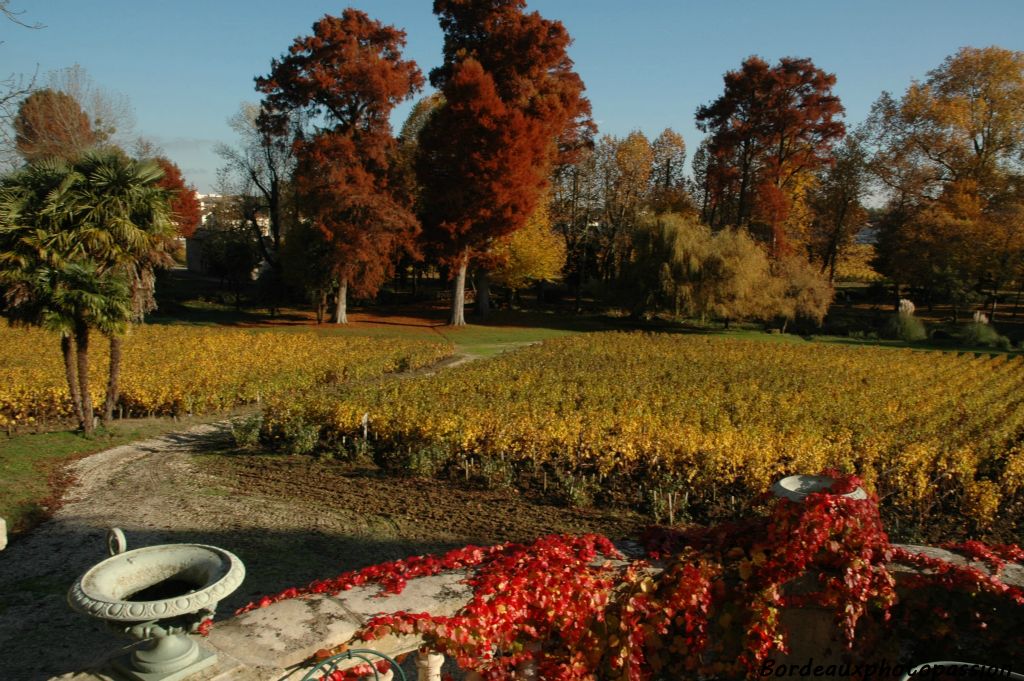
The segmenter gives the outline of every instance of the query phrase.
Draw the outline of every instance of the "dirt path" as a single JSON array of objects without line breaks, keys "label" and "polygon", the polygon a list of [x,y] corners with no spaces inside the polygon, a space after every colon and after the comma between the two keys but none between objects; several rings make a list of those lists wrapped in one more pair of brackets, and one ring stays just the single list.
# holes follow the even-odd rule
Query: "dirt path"
[{"label": "dirt path", "polygon": [[255,597],[373,563],[473,543],[525,540],[550,532],[599,531],[614,537],[632,533],[643,521],[636,516],[608,511],[579,511],[526,500],[515,492],[475,489],[448,482],[382,477],[376,469],[301,457],[233,453],[228,422],[220,422],[103,451],[69,465],[76,480],[52,518],[0,552],[0,679],[7,681],[41,681],[60,674],[85,668],[115,648],[120,640],[96,622],[72,612],[64,601],[68,587],[87,569],[105,557],[105,533],[110,526],[124,529],[130,548],[170,542],[204,542],[234,551],[247,565],[247,579],[240,589],[220,606],[219,618]]},{"label": "dirt path", "polygon": [[63,596],[76,577],[105,556],[105,533],[110,526],[122,526],[136,546],[172,539],[183,533],[201,531],[210,521],[195,493],[197,482],[190,473],[186,454],[200,444],[227,442],[228,432],[223,424],[198,426],[183,433],[169,435],[107,450],[73,462],[68,468],[77,481],[64,495],[63,504],[50,519],[0,552],[0,656],[0,678],[32,681],[87,665],[98,652],[109,651],[113,640],[108,632],[70,611]]}]

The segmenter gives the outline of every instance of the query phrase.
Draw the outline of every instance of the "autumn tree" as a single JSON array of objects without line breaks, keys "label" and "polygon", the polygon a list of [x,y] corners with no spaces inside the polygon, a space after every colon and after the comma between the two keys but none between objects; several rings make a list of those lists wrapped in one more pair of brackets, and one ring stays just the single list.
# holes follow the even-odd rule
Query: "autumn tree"
[{"label": "autumn tree", "polygon": [[658,213],[683,212],[693,209],[692,199],[689,195],[685,171],[686,155],[686,145],[681,135],[670,128],[666,128],[651,144],[653,156],[651,179],[651,194],[650,199],[651,209]]},{"label": "autumn tree", "polygon": [[487,252],[495,240],[520,229],[535,209],[559,150],[558,142],[574,135],[566,132],[588,123],[589,103],[582,95],[584,86],[566,52],[571,40],[562,24],[525,11],[524,0],[435,0],[434,9],[444,33],[444,63],[431,72],[431,83],[442,92],[446,104],[432,116],[423,130],[417,171],[422,188],[422,215],[428,241],[436,246],[453,272],[451,325],[465,325],[464,298],[466,274],[472,255]]},{"label": "autumn tree", "polygon": [[572,159],[556,165],[552,171],[550,213],[553,228],[561,235],[565,245],[566,259],[565,273],[574,292],[577,308],[580,307],[582,287],[592,268],[589,263],[593,255],[593,240],[597,218],[600,212],[600,200],[601,194],[598,182],[596,155],[591,145],[583,148]]},{"label": "autumn tree", "polygon": [[697,126],[709,136],[706,164],[708,195],[708,213],[713,224],[742,227],[756,231],[762,228],[775,253],[785,251],[787,247],[784,225],[791,206],[793,190],[799,179],[827,162],[831,145],[845,134],[844,124],[837,119],[844,113],[839,100],[832,92],[836,77],[818,69],[810,59],[785,57],[774,67],[754,55],[744,61],[739,70],[727,72],[724,77],[724,93],[714,101],[697,109]]},{"label": "autumn tree", "polygon": [[597,245],[600,255],[598,266],[601,277],[608,282],[620,274],[624,263],[630,259],[632,237],[642,212],[646,208],[652,188],[652,178],[654,171],[655,153],[647,137],[641,131],[634,131],[622,139],[606,135],[599,140],[596,149],[598,174],[601,193],[601,211],[597,233]]},{"label": "autumn tree", "polygon": [[645,218],[639,226],[635,239],[635,257],[628,266],[619,289],[635,317],[648,312],[663,310],[672,314],[676,318],[699,314],[697,288],[703,266],[711,251],[712,235],[709,228],[690,217],[669,213]]},{"label": "autumn tree", "polygon": [[[16,151],[16,135],[12,127],[21,102],[36,89],[36,75],[10,73],[0,79],[0,169],[17,167],[20,158]],[[11,8],[9,0],[0,0],[0,14],[7,20],[23,28],[36,30],[44,28],[41,23],[27,20],[25,11]]]},{"label": "autumn tree", "polygon": [[422,98],[415,103],[402,126],[398,138],[398,147],[396,161],[396,165],[400,175],[409,188],[410,193],[418,199],[419,193],[419,188],[416,176],[416,165],[420,152],[420,141],[421,135],[428,122],[445,103],[442,94],[435,92]]},{"label": "autumn tree", "polygon": [[508,288],[514,298],[517,292],[534,282],[555,281],[561,278],[566,259],[566,249],[564,241],[552,228],[548,202],[543,199],[522,228],[499,240],[492,253],[499,264],[494,268],[493,275],[495,282]]},{"label": "autumn tree", "polygon": [[124,96],[109,91],[97,85],[81,66],[75,66],[51,72],[47,77],[47,86],[34,92],[21,101],[13,123],[16,147],[21,157],[30,162],[48,157],[73,159],[92,147],[111,145],[133,126],[133,117],[130,105]]},{"label": "autumn tree", "polygon": [[336,292],[337,280],[334,270],[333,248],[325,233],[306,220],[298,220],[289,230],[283,241],[281,253],[282,268],[285,282],[295,290],[303,292],[313,306],[318,324],[323,323],[329,314],[328,304],[330,296]]},{"label": "autumn tree", "polygon": [[785,332],[788,323],[799,318],[806,319],[819,326],[823,321],[834,298],[834,290],[831,283],[819,268],[810,263],[802,254],[790,253],[774,259],[772,264],[775,304],[773,311],[775,318],[783,320],[782,331]]},{"label": "autumn tree", "polygon": [[880,224],[879,267],[898,284],[909,284],[961,298],[957,291],[984,290],[989,294],[994,315],[998,290],[1018,275],[1022,254],[1020,217],[1024,200],[1021,188],[1024,152],[1024,53],[994,47],[980,48],[964,47],[929,73],[924,81],[912,83],[901,98],[884,93],[874,105],[868,126],[874,148],[871,169],[887,189],[888,201]]},{"label": "autumn tree", "polygon": [[369,18],[364,12],[349,8],[340,17],[328,16],[313,24],[313,35],[297,38],[286,56],[273,61],[270,75],[257,79],[257,86],[265,95],[264,129],[281,132],[286,116],[299,110],[318,126],[317,132],[298,144],[296,176],[297,187],[316,227],[324,233],[331,245],[338,290],[335,323],[345,323],[348,288],[360,295],[373,295],[392,270],[394,257],[400,249],[410,249],[419,226],[396,177],[395,144],[388,117],[395,106],[413,95],[424,82],[414,62],[401,59],[406,33]]},{"label": "autumn tree", "polygon": [[47,89],[42,89],[32,93],[22,101],[14,122],[14,127],[17,152],[28,162],[49,158],[71,159],[104,140],[104,136],[93,129],[90,119],[75,99],[66,93]]},{"label": "autumn tree", "polygon": [[163,177],[159,180],[158,185],[167,191],[171,198],[169,205],[172,220],[180,236],[187,237],[192,235],[201,222],[201,209],[197,195],[195,186],[186,183],[180,168],[172,161],[165,156],[157,156],[153,159],[163,171]]},{"label": "autumn tree", "polygon": [[662,214],[644,217],[639,224],[635,239],[635,257],[625,269],[619,287],[634,315],[666,310],[676,317],[691,316],[703,320],[716,319],[728,322],[741,320],[782,321],[783,325],[798,317],[820,325],[832,300],[832,289],[823,276],[800,255],[792,254],[771,258],[764,247],[739,228],[726,228],[714,231],[691,214]]}]

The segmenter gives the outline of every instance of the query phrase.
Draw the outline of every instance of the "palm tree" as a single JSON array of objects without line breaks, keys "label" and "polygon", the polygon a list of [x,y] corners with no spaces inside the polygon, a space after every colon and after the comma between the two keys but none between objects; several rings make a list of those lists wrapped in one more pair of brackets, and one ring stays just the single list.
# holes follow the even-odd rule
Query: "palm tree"
[{"label": "palm tree", "polygon": [[73,338],[74,313],[60,308],[51,297],[57,288],[55,275],[61,265],[59,255],[46,247],[47,236],[58,228],[46,200],[60,189],[70,176],[70,168],[63,161],[44,161],[29,166],[4,178],[0,184],[0,282],[3,292],[0,308],[12,323],[50,328],[59,333],[66,377],[75,415],[81,425],[85,422],[77,373]]},{"label": "palm tree", "polygon": [[[118,150],[105,150],[86,154],[74,165],[82,180],[71,185],[63,202],[84,250],[98,263],[99,272],[126,278],[130,282],[131,302],[131,321],[141,322],[145,313],[154,309],[153,282],[155,268],[172,265],[171,253],[176,233],[169,206],[170,194],[157,184],[165,173],[156,161],[134,161]],[[119,392],[123,331],[116,325],[109,325],[110,366],[102,419],[106,423],[112,419]]]},{"label": "palm tree", "polygon": [[4,287],[3,312],[15,322],[50,327],[60,332],[70,394],[82,429],[89,433],[93,429],[94,413],[89,389],[88,356],[91,329],[109,337],[111,358],[103,418],[110,421],[118,395],[122,336],[128,323],[153,307],[151,281],[153,268],[168,263],[174,229],[170,217],[167,192],[156,185],[163,172],[155,163],[133,161],[117,149],[91,152],[72,162],[47,160],[35,163],[0,181],[0,284]]}]

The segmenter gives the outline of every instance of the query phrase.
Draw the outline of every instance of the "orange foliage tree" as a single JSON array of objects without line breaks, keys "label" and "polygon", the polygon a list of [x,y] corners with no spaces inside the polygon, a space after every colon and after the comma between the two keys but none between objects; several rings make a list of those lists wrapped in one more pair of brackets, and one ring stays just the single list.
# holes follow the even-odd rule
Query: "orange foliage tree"
[{"label": "orange foliage tree", "polygon": [[13,122],[17,151],[28,162],[49,158],[73,159],[89,148],[105,140],[105,136],[94,129],[89,117],[76,99],[67,93],[47,88],[32,93],[23,100]]},{"label": "orange foliage tree", "polygon": [[572,41],[561,22],[545,19],[536,12],[526,13],[524,0],[435,0],[434,9],[445,35],[444,64],[431,72],[431,83],[442,91],[446,104],[430,119],[422,131],[417,173],[422,186],[421,209],[427,240],[454,273],[451,325],[464,325],[464,294],[466,273],[471,256],[486,253],[495,240],[519,229],[536,208],[561,142],[572,140],[579,129],[589,129],[589,102],[582,95],[584,87],[566,51]]},{"label": "orange foliage tree", "polygon": [[1021,180],[1024,151],[1024,53],[993,46],[984,48],[963,47],[926,75],[926,80],[913,82],[899,99],[885,92],[874,105],[867,127],[874,150],[869,166],[887,191],[888,200],[878,228],[880,271],[896,283],[917,286],[954,304],[954,316],[959,305],[972,302],[979,293],[988,294],[990,317],[994,317],[1001,289],[1013,282],[1024,289],[1024,192]]},{"label": "orange foliage tree", "polygon": [[180,235],[186,237],[192,236],[201,221],[201,208],[196,193],[196,187],[187,184],[179,167],[169,159],[163,156],[158,156],[154,160],[164,172],[164,177],[156,184],[170,192],[172,197],[169,203],[172,219]]},{"label": "orange foliage tree", "polygon": [[313,25],[313,35],[296,38],[287,55],[273,61],[270,75],[256,79],[258,89],[266,95],[261,123],[268,131],[285,123],[284,113],[302,110],[315,125],[317,132],[297,142],[296,186],[303,201],[303,211],[327,239],[339,288],[335,323],[346,323],[346,298],[350,287],[355,295],[373,296],[390,274],[397,251],[411,251],[420,226],[410,208],[410,195],[396,167],[396,145],[388,118],[394,107],[423,87],[423,78],[414,61],[400,58],[405,42],[405,32],[369,18],[364,12],[349,8],[338,17],[328,15]]},{"label": "orange foliage tree", "polygon": [[845,135],[845,126],[838,119],[844,112],[838,97],[831,93],[836,77],[815,67],[809,58],[783,58],[773,67],[755,55],[744,61],[739,70],[725,73],[725,92],[714,101],[698,108],[696,116],[698,127],[709,135],[708,186],[710,190],[708,215],[712,224],[751,227],[764,226],[776,252],[786,249],[783,224],[787,216],[793,187],[802,177],[829,162],[831,145]]}]

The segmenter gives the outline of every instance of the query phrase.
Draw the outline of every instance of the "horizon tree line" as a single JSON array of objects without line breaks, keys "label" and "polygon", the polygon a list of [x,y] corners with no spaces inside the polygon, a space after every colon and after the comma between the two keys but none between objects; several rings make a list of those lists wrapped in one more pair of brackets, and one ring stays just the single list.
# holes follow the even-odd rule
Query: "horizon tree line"
[{"label": "horizon tree line", "polygon": [[[319,20],[255,81],[264,101],[244,107],[232,121],[242,143],[220,146],[223,185],[238,195],[236,222],[245,226],[265,267],[263,288],[277,301],[287,287],[307,291],[323,319],[332,300],[334,322],[347,321],[347,297],[372,298],[395,273],[435,268],[452,281],[450,324],[465,324],[465,282],[473,279],[479,313],[487,310],[490,281],[507,282],[509,265],[538,278],[564,277],[577,300],[594,293],[610,301],[642,280],[637,265],[650,255],[652,225],[678,224],[657,218],[670,212],[717,232],[739,230],[765,251],[774,270],[792,272],[782,261],[808,263],[798,278],[809,291],[823,288],[807,272],[831,284],[851,257],[893,281],[895,297],[907,286],[964,307],[987,294],[993,314],[998,291],[1019,281],[1024,235],[1019,234],[1022,76],[1022,54],[999,48],[964,48],[898,98],[883,92],[868,121],[847,135],[842,104],[833,91],[836,79],[805,58],[786,57],[773,64],[753,55],[723,77],[723,94],[696,110],[697,125],[705,134],[686,174],[687,148],[682,136],[668,128],[652,141],[637,130],[623,137],[597,134],[583,84],[566,52],[572,41],[562,24],[528,11],[523,0],[437,0],[433,6],[444,33],[444,62],[428,75],[437,92],[418,101],[398,137],[388,122],[394,107],[419,93],[427,81],[414,62],[401,58],[406,33],[353,9]],[[55,121],[32,111],[61,110],[65,133],[42,130],[36,136],[80,150],[104,139],[103,121],[66,104],[63,91],[44,89],[23,100],[21,120],[28,140],[32,120]],[[869,263],[853,239],[868,225],[878,234],[874,257]],[[269,238],[254,238],[261,215],[269,221]],[[511,238],[528,223],[533,237]],[[869,211],[864,202],[869,196],[883,205]],[[165,163],[165,175],[178,182],[174,168]],[[962,113],[988,111],[983,121]]]}]

